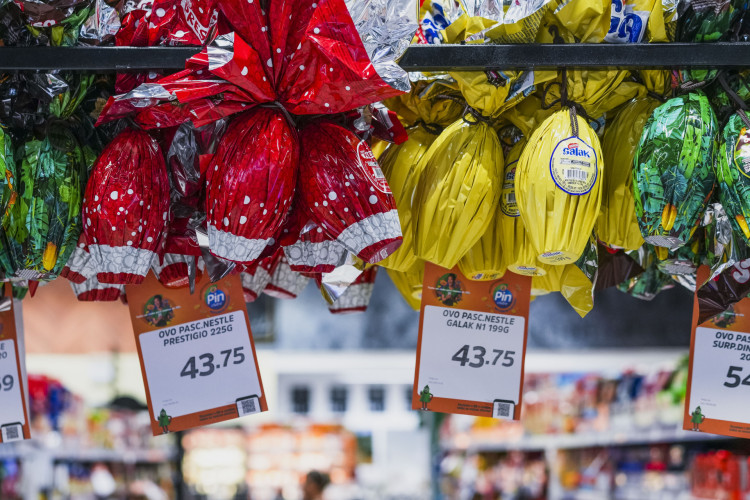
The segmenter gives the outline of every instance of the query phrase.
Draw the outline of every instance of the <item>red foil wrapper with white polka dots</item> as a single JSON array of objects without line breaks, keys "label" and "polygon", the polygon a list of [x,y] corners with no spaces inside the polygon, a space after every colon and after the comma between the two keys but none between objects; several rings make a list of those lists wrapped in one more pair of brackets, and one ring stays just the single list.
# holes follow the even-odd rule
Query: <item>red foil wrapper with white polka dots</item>
[{"label": "red foil wrapper with white polka dots", "polygon": [[87,301],[85,302],[115,301],[121,298],[124,294],[124,285],[105,284],[98,281],[96,277],[94,276],[81,283],[71,282],[71,286],[79,301]]},{"label": "red foil wrapper with white polka dots", "polygon": [[254,302],[260,295],[270,281],[272,269],[277,259],[274,255],[248,266],[244,266],[244,270],[240,273],[244,297],[246,303]]},{"label": "red foil wrapper with white polka dots", "polygon": [[364,312],[368,307],[373,291],[377,271],[378,267],[372,267],[365,270],[346,290],[336,301],[328,306],[331,313],[336,314],[342,314]]},{"label": "red foil wrapper with white polka dots", "polygon": [[[242,105],[278,102],[293,114],[336,114],[396,96],[409,88],[407,75],[393,62],[408,45],[411,33],[400,15],[390,23],[373,23],[387,18],[390,10],[358,17],[356,26],[344,0],[277,0],[271,1],[223,0],[216,4],[221,13],[217,35],[201,53],[188,60],[185,72],[142,85],[130,92],[110,99],[100,117],[100,123],[132,114],[139,125],[146,129],[177,125],[190,120],[196,127],[243,110]],[[369,31],[366,45],[358,29]],[[379,50],[381,41],[388,38],[383,50]]]},{"label": "red foil wrapper with white polka dots", "polygon": [[305,276],[300,273],[293,270],[283,252],[273,269],[270,280],[263,291],[265,294],[278,299],[294,299],[302,292],[309,282],[310,278]]},{"label": "red foil wrapper with white polka dots", "polygon": [[367,263],[378,263],[399,248],[402,241],[402,234],[394,199],[386,180],[369,146],[350,131],[338,125],[324,121],[309,123],[300,133],[301,152],[299,205],[322,230]]},{"label": "red foil wrapper with white polka dots", "polygon": [[165,253],[160,263],[158,258],[152,262],[152,270],[161,284],[168,288],[181,288],[190,285],[190,267],[194,268],[195,275],[194,279],[198,281],[200,272],[196,267],[196,257],[191,255],[186,255],[170,253]]},{"label": "red foil wrapper with white polka dots", "polygon": [[77,245],[60,274],[60,276],[65,278],[74,283],[80,284],[95,276],[97,273],[96,266],[88,249],[84,235],[82,234]]},{"label": "red foil wrapper with white polka dots", "polygon": [[266,247],[273,244],[283,223],[293,199],[297,177],[299,155],[296,135],[283,113],[277,108],[258,107],[236,117],[222,138],[217,151],[208,165],[206,207],[208,218],[209,249],[215,256],[235,262],[250,263],[258,258]]},{"label": "red foil wrapper with white polka dots", "polygon": [[[284,235],[282,241],[283,251],[290,268],[295,272],[310,274],[327,272],[331,272],[337,267],[345,262],[346,258],[349,253],[344,246],[315,223],[308,222],[301,227],[295,224],[289,224],[286,229],[291,233]],[[303,210],[296,204],[290,216],[298,222],[303,215]]]},{"label": "red foil wrapper with white polka dots", "polygon": [[136,284],[141,283],[151,267],[153,260],[162,254],[169,213],[169,183],[165,161],[158,143],[144,131],[128,129],[121,133],[105,148],[95,164],[87,185],[83,208],[84,228],[83,233],[97,270],[98,282],[113,284]]}]

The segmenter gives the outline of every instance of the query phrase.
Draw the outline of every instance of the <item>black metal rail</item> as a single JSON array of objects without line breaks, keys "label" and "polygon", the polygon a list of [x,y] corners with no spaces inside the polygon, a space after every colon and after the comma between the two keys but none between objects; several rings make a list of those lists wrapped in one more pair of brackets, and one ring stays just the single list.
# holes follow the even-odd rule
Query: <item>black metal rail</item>
[{"label": "black metal rail", "polygon": [[[553,45],[549,44],[412,46],[406,51],[399,64],[407,71],[479,70],[492,69],[535,68],[540,69],[566,67],[595,68],[613,67],[624,68],[750,68],[750,43],[733,43],[693,44],[672,43],[668,44],[583,44]],[[23,47],[1,47],[0,52],[0,71],[48,70],[111,71],[177,70],[184,68],[184,61],[200,50],[194,47]]]}]

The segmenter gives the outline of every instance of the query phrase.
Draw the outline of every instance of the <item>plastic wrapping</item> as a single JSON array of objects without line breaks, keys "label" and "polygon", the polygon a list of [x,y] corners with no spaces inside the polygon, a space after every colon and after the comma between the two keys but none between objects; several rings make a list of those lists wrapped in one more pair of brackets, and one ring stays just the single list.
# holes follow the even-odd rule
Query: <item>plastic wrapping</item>
[{"label": "plastic wrapping", "polygon": [[390,269],[386,269],[391,280],[404,299],[413,310],[420,310],[423,285],[424,262],[418,261],[408,270],[404,272],[397,271]]},{"label": "plastic wrapping", "polygon": [[541,262],[552,265],[562,265],[576,262],[585,249],[599,213],[601,202],[602,155],[598,137],[584,119],[576,115],[573,109],[564,109],[553,114],[535,130],[521,154],[516,173],[516,197],[520,214],[527,232],[527,236],[538,253],[537,257]]},{"label": "plastic wrapping", "polygon": [[734,304],[746,297],[750,291],[750,259],[746,259],[735,264],[725,270],[715,278],[708,281],[698,289],[697,294],[699,309],[699,324],[725,311]]},{"label": "plastic wrapping", "polygon": [[674,287],[675,283],[670,276],[660,271],[657,266],[657,260],[653,250],[646,245],[637,251],[628,253],[638,264],[645,271],[636,276],[625,281],[617,286],[619,290],[641,300],[651,301],[662,291]]},{"label": "plastic wrapping", "polygon": [[585,317],[593,308],[594,304],[594,289],[597,281],[598,273],[598,259],[596,238],[592,236],[589,241],[580,258],[573,264],[569,264],[565,266],[561,276],[561,287],[560,292],[566,300],[581,317]]},{"label": "plastic wrapping", "polygon": [[598,273],[595,290],[601,290],[616,286],[637,276],[644,272],[643,268],[623,250],[616,250],[600,244],[598,250]]},{"label": "plastic wrapping", "polygon": [[647,122],[642,134],[634,159],[633,180],[633,192],[640,229],[645,241],[653,245],[675,250],[687,242],[695,230],[705,209],[714,187],[715,175],[713,166],[716,148],[715,134],[717,127],[714,114],[705,96],[701,93],[693,93],[674,98],[657,108]]},{"label": "plastic wrapping", "polygon": [[95,276],[81,283],[71,282],[71,286],[76,296],[79,301],[115,301],[121,298],[124,293],[124,285],[117,285],[100,283]]},{"label": "plastic wrapping", "polygon": [[315,279],[322,296],[329,304],[333,304],[341,298],[351,286],[358,280],[365,269],[365,264],[350,252],[344,262],[330,272],[316,274]]},{"label": "plastic wrapping", "polygon": [[271,280],[271,273],[276,262],[276,257],[272,257],[263,259],[255,263],[248,266],[244,266],[244,270],[240,273],[245,303],[254,302],[261,294]]},{"label": "plastic wrapping", "polygon": [[503,158],[501,146],[495,130],[483,121],[473,122],[471,117],[467,116],[451,125],[436,139],[421,160],[425,164],[416,168],[423,169],[412,202],[414,246],[417,256],[447,269],[453,268],[465,253],[478,241],[489,226],[496,212],[499,199]]},{"label": "plastic wrapping", "polygon": [[94,0],[88,17],[82,24],[80,28],[79,41],[84,44],[99,45],[108,44],[113,41],[121,26],[120,16],[116,7],[109,4],[103,0]]},{"label": "plastic wrapping", "polygon": [[394,200],[387,182],[368,145],[351,132],[326,120],[309,123],[300,133],[301,157],[305,159],[300,168],[300,209],[305,214],[324,232],[335,239],[349,251],[368,263],[376,263],[394,252],[401,244],[401,230]]},{"label": "plastic wrapping", "polygon": [[208,215],[209,250],[216,256],[236,262],[251,262],[258,258],[267,246],[273,243],[292,203],[297,177],[299,150],[296,135],[282,111],[272,108],[255,108],[238,117],[231,123],[207,169],[207,183],[206,208]]},{"label": "plastic wrapping", "polygon": [[417,18],[412,0],[345,0],[355,26],[359,34],[365,49],[375,69],[380,77],[392,87],[408,93],[410,87],[409,76],[396,62],[407,49],[414,34],[418,27]]},{"label": "plastic wrapping", "polygon": [[118,135],[104,150],[95,164],[88,183],[84,200],[84,235],[97,269],[97,278],[101,283],[124,284],[139,284],[150,269],[153,260],[163,253],[166,228],[169,217],[169,182],[161,149],[156,141],[143,131],[128,129]]},{"label": "plastic wrapping", "polygon": [[168,288],[179,288],[189,286],[191,282],[194,284],[197,278],[196,273],[196,257],[191,255],[186,255],[171,253],[165,253],[160,263],[156,258],[152,263],[152,270],[161,284]]},{"label": "plastic wrapping", "polygon": [[329,305],[329,311],[334,314],[343,314],[363,312],[367,309],[373,292],[374,284],[378,267],[371,267],[362,272],[358,277],[334,303]]},{"label": "plastic wrapping", "polygon": [[[729,218],[735,232],[743,237],[746,244],[750,244],[750,228],[748,224],[750,217],[750,124],[750,112],[740,111],[731,116],[722,133],[717,157],[716,170],[719,199]],[[744,113],[746,120],[742,119],[740,113]]]},{"label": "plastic wrapping", "polygon": [[292,269],[287,260],[286,256],[282,254],[278,259],[274,267],[269,281],[263,291],[265,294],[278,299],[294,299],[302,292],[309,282],[310,278]]},{"label": "plastic wrapping", "polygon": [[89,0],[14,0],[15,5],[19,7],[21,11],[28,30],[37,38],[43,37],[51,46],[71,46],[77,43],[80,29],[92,10]]},{"label": "plastic wrapping", "polygon": [[88,168],[88,158],[74,131],[68,123],[62,120],[50,119],[43,139],[28,141],[19,152],[19,166],[15,176],[9,176],[6,164],[6,180],[16,179],[15,191],[10,196],[3,225],[2,250],[0,260],[7,276],[36,280],[52,280],[59,275],[77,244],[81,230],[81,206]]},{"label": "plastic wrapping", "polygon": [[[267,11],[263,9],[259,1],[249,3],[244,0],[225,0],[217,4],[233,31],[217,36],[201,53],[189,60],[185,71],[150,84],[143,84],[132,91],[109,101],[99,121],[109,121],[135,112],[137,122],[145,128],[155,128],[182,123],[189,120],[199,127],[223,117],[242,111],[245,104],[278,102],[292,114],[331,114],[343,112],[398,95],[402,92],[390,86],[376,72],[343,0],[282,0],[269,3]],[[399,31],[395,21],[388,28],[390,34]]]},{"label": "plastic wrapping", "polygon": [[435,133],[437,129],[422,125],[417,125],[409,130],[409,139],[406,143],[399,145],[390,145],[379,158],[379,162],[382,167],[383,173],[392,189],[402,231],[402,244],[393,254],[380,262],[380,266],[403,272],[409,269],[419,260],[415,253],[412,226],[413,215],[411,202],[419,178],[425,165],[421,160],[429,148],[438,137]]},{"label": "plastic wrapping", "polygon": [[639,143],[641,134],[646,122],[655,108],[659,105],[658,100],[648,97],[631,100],[623,106],[605,130],[602,146],[605,171],[602,181],[602,199],[601,212],[597,221],[596,231],[599,240],[611,247],[629,250],[636,250],[642,246],[644,241],[639,229],[632,189],[633,177],[633,158]]}]

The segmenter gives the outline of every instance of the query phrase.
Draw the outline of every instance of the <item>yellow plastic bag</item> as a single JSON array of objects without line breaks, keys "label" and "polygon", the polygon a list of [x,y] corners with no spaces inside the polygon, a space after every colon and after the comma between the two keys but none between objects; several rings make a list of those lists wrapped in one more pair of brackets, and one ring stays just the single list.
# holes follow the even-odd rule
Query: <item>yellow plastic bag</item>
[{"label": "yellow plastic bag", "polygon": [[401,226],[403,239],[400,247],[378,265],[398,271],[406,272],[416,263],[418,259],[415,253],[412,226],[412,208],[411,201],[417,183],[425,164],[420,161],[429,148],[438,136],[434,134],[435,130],[428,131],[424,126],[420,125],[408,129],[409,139],[401,145],[391,144],[379,158],[379,163],[394,196]]},{"label": "yellow plastic bag", "polygon": [[601,211],[597,223],[597,236],[605,244],[613,248],[623,248],[629,251],[634,251],[640,248],[644,242],[635,213],[635,202],[632,192],[633,176],[632,178],[633,159],[639,143],[641,134],[646,122],[660,102],[648,96],[630,101],[620,109],[605,131],[602,146],[606,173],[602,181],[602,200]]},{"label": "yellow plastic bag", "polygon": [[531,286],[531,296],[540,296],[560,291],[562,286],[561,281],[563,272],[567,266],[546,266],[546,273],[542,275],[533,276]]},{"label": "yellow plastic bag", "polygon": [[543,109],[541,98],[536,95],[531,95],[503,115],[506,118],[514,125],[521,130],[522,134],[526,137],[530,137],[534,130],[545,120],[556,111],[552,108]]},{"label": "yellow plastic bag", "polygon": [[405,272],[396,271],[391,269],[387,269],[388,274],[394,284],[404,299],[412,309],[419,310],[421,305],[422,288],[423,282],[424,262],[418,261],[412,268]]},{"label": "yellow plastic bag", "polygon": [[655,69],[657,70],[641,70],[640,74],[643,81],[644,85],[648,91],[663,97],[669,97],[672,93],[672,72],[668,70]]},{"label": "yellow plastic bag", "polygon": [[537,257],[541,262],[552,265],[562,265],[575,262],[585,249],[599,213],[601,202],[603,164],[599,138],[585,120],[575,114],[573,109],[566,109],[554,113],[535,130],[521,154],[516,174],[516,196],[520,213],[529,238],[538,252]]},{"label": "yellow plastic bag", "polygon": [[506,269],[520,275],[537,276],[545,275],[549,267],[539,262],[536,257],[538,253],[527,236],[518,208],[516,196],[516,180],[518,160],[526,144],[526,140],[522,139],[513,146],[508,155],[503,178],[501,197],[495,224],[499,230],[502,246],[501,259],[499,269]]},{"label": "yellow plastic bag", "polygon": [[552,12],[547,17],[549,24],[556,24],[563,27],[579,41],[585,43],[599,43],[603,41],[609,30],[611,17],[611,0],[568,0],[563,2]]},{"label": "yellow plastic bag", "polygon": [[434,82],[423,80],[413,84],[410,92],[387,100],[383,102],[389,109],[397,113],[403,123],[407,126],[412,126],[421,120],[427,124],[445,127],[459,119],[464,110],[464,106],[452,99],[438,97],[440,96],[461,97],[460,93],[454,88],[448,86],[441,82]]},{"label": "yellow plastic bag", "polygon": [[558,74],[554,71],[529,71],[455,71],[449,73],[456,83],[468,105],[481,112],[488,117],[496,117],[520,103],[536,90],[538,86],[555,79]]},{"label": "yellow plastic bag", "polygon": [[445,268],[453,268],[467,251],[478,241],[489,226],[497,209],[503,165],[502,148],[496,132],[488,123],[468,115],[450,126],[434,141],[417,168],[422,170],[412,202],[414,247],[417,256]]}]

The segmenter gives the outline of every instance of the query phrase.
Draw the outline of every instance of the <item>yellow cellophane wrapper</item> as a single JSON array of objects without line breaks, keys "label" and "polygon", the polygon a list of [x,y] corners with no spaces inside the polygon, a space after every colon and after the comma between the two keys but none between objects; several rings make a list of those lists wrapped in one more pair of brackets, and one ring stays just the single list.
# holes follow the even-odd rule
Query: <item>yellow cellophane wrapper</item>
[{"label": "yellow cellophane wrapper", "polygon": [[[489,226],[497,209],[503,165],[502,147],[494,129],[485,122],[469,123],[461,118],[444,130],[427,151],[417,168],[422,170],[412,201],[412,224],[415,252],[418,257],[449,269],[455,266],[467,251],[478,241]],[[473,116],[467,115],[466,120],[474,120]]]},{"label": "yellow cellophane wrapper", "polygon": [[668,70],[657,69],[655,70],[641,70],[640,72],[641,78],[647,90],[661,96],[667,97],[672,95],[672,73]]},{"label": "yellow cellophane wrapper", "polygon": [[464,42],[473,36],[486,31],[496,25],[496,21],[478,16],[470,16],[466,14],[462,14],[459,18],[452,22],[446,29],[441,32],[444,42],[450,44],[454,44]]},{"label": "yellow cellophane wrapper", "polygon": [[583,317],[593,309],[593,284],[585,274],[574,264],[569,264],[563,267],[560,292],[563,296],[578,314]]},{"label": "yellow cellophane wrapper", "polygon": [[552,0],[540,7],[532,13],[512,23],[501,23],[486,31],[485,37],[493,42],[498,44],[527,43],[533,43],[544,19],[549,13],[557,7],[559,0]]},{"label": "yellow cellophane wrapper", "polygon": [[374,156],[379,159],[391,143],[375,138],[374,138],[370,147],[371,150]]},{"label": "yellow cellophane wrapper", "polygon": [[469,106],[479,111],[487,117],[496,117],[518,104],[534,91],[537,86],[553,80],[557,77],[557,73],[553,71],[495,71],[493,77],[497,77],[497,80],[491,79],[487,72],[468,71],[462,72],[449,72],[456,82],[461,93]]},{"label": "yellow cellophane wrapper", "polygon": [[404,299],[413,309],[420,310],[423,281],[424,269],[424,261],[418,261],[414,266],[405,272],[397,271],[387,268],[387,272],[392,281]]},{"label": "yellow cellophane wrapper", "polygon": [[382,267],[404,272],[408,270],[416,263],[418,259],[415,253],[412,226],[412,208],[411,201],[418,179],[425,164],[420,161],[437,137],[419,125],[408,130],[409,139],[401,145],[391,144],[379,158],[379,163],[393,194],[398,212],[403,238],[401,246],[384,260],[379,263]]},{"label": "yellow cellophane wrapper", "polygon": [[410,92],[388,99],[384,103],[389,109],[397,113],[404,124],[408,126],[414,125],[419,119],[427,123],[445,127],[459,119],[465,107],[454,100],[436,97],[442,95],[447,95],[460,98],[461,94],[454,88],[449,87],[440,82],[420,81],[413,84]]},{"label": "yellow cellophane wrapper", "polygon": [[[576,115],[578,135],[574,137],[571,121],[571,110],[565,109],[553,114],[535,130],[521,154],[516,173],[516,196],[520,213],[529,238],[538,252],[538,259],[546,264],[559,265],[574,263],[580,256],[587,245],[599,213],[601,202],[603,163],[599,138],[585,120]],[[588,154],[586,168],[567,163],[572,160],[562,157],[565,150],[572,151],[571,144],[582,154]],[[586,174],[583,180],[567,179],[559,176],[583,169]],[[553,178],[553,171],[567,188],[567,192],[560,187]],[[553,153],[557,155],[556,168],[552,169]],[[578,161],[583,161],[581,156],[574,156]]]},{"label": "yellow cellophane wrapper", "polygon": [[534,130],[545,120],[556,111],[552,108],[544,109],[542,106],[542,101],[540,97],[536,95],[531,95],[503,115],[507,119],[520,130],[525,137],[530,137]]},{"label": "yellow cellophane wrapper", "polygon": [[[564,28],[579,41],[585,43],[599,43],[603,41],[610,27],[612,0],[563,0],[557,8],[548,14],[542,26],[553,24]],[[550,43],[539,39],[540,43]]]},{"label": "yellow cellophane wrapper", "polygon": [[659,105],[659,101],[648,96],[630,101],[623,106],[605,130],[602,146],[606,173],[602,180],[602,201],[601,210],[597,223],[597,236],[605,244],[613,248],[621,248],[631,251],[639,249],[644,243],[635,212],[635,202],[632,191],[632,178],[633,158],[639,143],[641,134],[646,122],[655,108]]},{"label": "yellow cellophane wrapper", "polygon": [[522,139],[513,146],[508,155],[503,175],[501,197],[495,223],[501,243],[500,261],[499,269],[506,269],[518,274],[532,276],[544,275],[549,267],[538,261],[536,257],[538,253],[527,236],[515,199],[515,184],[518,160],[526,143],[525,139]]},{"label": "yellow cellophane wrapper", "polygon": [[540,296],[560,291],[562,286],[561,281],[563,273],[567,266],[545,266],[547,271],[544,275],[532,276],[531,291],[532,296]]},{"label": "yellow cellophane wrapper", "polygon": [[536,276],[532,278],[531,292],[532,296],[541,296],[558,291],[582,318],[593,309],[593,284],[575,264],[569,264],[564,266],[549,266],[546,274],[542,276]]},{"label": "yellow cellophane wrapper", "polygon": [[[618,107],[631,99],[645,95],[646,91],[643,85],[630,80],[631,71],[618,69],[602,70],[570,69],[566,71],[566,79],[568,100],[581,105],[592,118],[598,119],[605,113]],[[550,85],[547,94],[544,98],[546,103],[551,103],[560,98],[561,85]],[[550,43],[554,41],[554,36],[545,29],[540,34],[540,42],[545,43]],[[576,41],[568,34],[563,32],[562,36],[565,43],[573,43]],[[556,78],[562,84],[562,70]],[[609,24],[609,9],[607,17]]]}]

